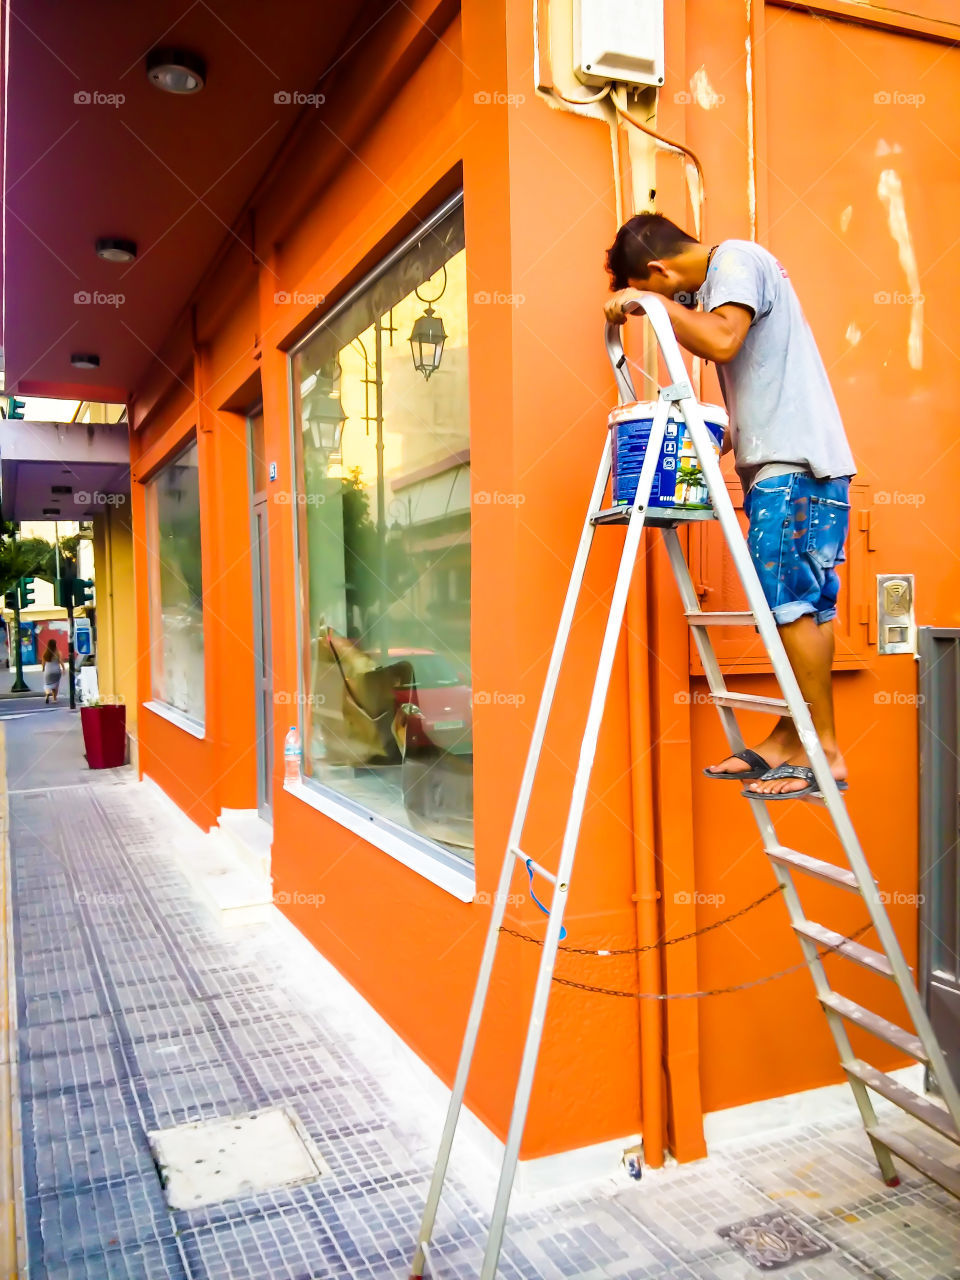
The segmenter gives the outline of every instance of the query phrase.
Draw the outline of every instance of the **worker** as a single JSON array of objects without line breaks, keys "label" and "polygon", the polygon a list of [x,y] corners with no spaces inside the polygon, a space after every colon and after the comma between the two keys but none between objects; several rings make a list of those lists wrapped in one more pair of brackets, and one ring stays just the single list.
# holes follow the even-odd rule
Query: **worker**
[{"label": "worker", "polygon": [[[771,253],[754,242],[732,239],[707,247],[658,213],[641,213],[629,219],[620,229],[605,259],[614,293],[604,306],[609,322],[624,323],[626,303],[645,291],[660,295],[678,341],[694,355],[715,363],[729,418],[723,452],[732,449],[749,522],[748,544],[759,578],[833,775],[842,791],[847,788],[847,770],[836,736],[832,690],[833,634],[839,583],[836,568],[843,560],[849,520],[849,483],[856,469],[827,373],[787,272]],[[819,796],[819,789],[792,719],[782,716],[766,739],[705,769],[708,778],[745,783],[744,795],[762,793],[770,800]]]}]

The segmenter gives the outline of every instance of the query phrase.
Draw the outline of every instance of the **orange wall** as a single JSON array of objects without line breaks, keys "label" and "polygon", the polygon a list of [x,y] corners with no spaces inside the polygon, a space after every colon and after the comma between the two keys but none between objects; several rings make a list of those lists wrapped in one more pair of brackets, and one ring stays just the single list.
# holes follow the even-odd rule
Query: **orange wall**
[{"label": "orange wall", "polygon": [[[473,507],[473,688],[517,694],[519,705],[492,699],[474,710],[477,890],[493,888],[560,607],[614,392],[601,340],[602,255],[616,228],[608,128],[549,108],[532,87],[533,31],[527,6],[464,0],[462,20],[445,27],[448,6],[421,0],[414,15],[383,22],[346,72],[324,128],[306,129],[257,203],[256,268],[244,248],[231,249],[196,302],[196,383],[165,407],[161,369],[152,370],[135,407],[134,475],[162,459],[199,423],[207,654],[207,740],[200,742],[144,711],[140,763],[197,821],[210,826],[221,807],[255,805],[251,574],[245,437],[236,397],[262,386],[268,457],[278,462],[278,491],[292,487],[285,351],[310,320],[309,308],[275,303],[276,292],[338,295],[458,183],[462,168],[471,290],[513,296],[515,305],[469,303],[473,489],[517,494],[522,502]],[[882,120],[867,142],[849,122],[837,146],[837,95],[874,94],[868,71],[846,60],[830,95],[810,91],[824,33],[810,16],[767,5],[768,39],[758,60],[760,232],[791,270],[827,359],[865,477],[874,487],[928,492],[930,516],[947,502],[948,469],[929,467],[956,437],[952,414],[931,411],[933,393],[950,393],[950,365],[932,340],[923,371],[907,369],[903,311],[869,307],[874,290],[905,288],[875,190],[877,138],[902,137],[903,181],[917,184],[911,147],[923,141],[919,117]],[[452,1079],[489,908],[459,902],[280,789],[274,788],[276,890],[324,894],[323,909],[287,908],[295,923],[446,1081]],[[708,783],[700,769],[723,752],[715,712],[684,699],[692,683],[686,634],[661,556],[652,556],[632,618],[649,621],[651,653],[629,696],[651,695],[655,740],[633,762],[633,781],[656,788],[661,925],[671,937],[747,903],[775,883],[735,789]],[[835,1056],[805,972],[763,988],[662,1010],[671,1127],[682,1154],[697,1154],[700,1098],[708,1110],[840,1079]],[[699,152],[707,175],[706,238],[749,235],[745,9],[704,0],[671,0],[667,78],[658,124]],[[535,1157],[643,1129],[637,1003],[554,988],[523,1153]],[[878,705],[876,694],[915,687],[910,659],[872,657],[867,668],[838,676],[839,721],[852,766],[851,810],[883,888],[916,889],[916,722],[913,708]],[[629,948],[638,941],[634,833],[650,816],[632,813],[626,645],[620,645],[567,918],[571,946]],[[550,866],[562,835],[558,800],[570,783],[620,537],[613,532],[600,543],[544,757],[543,788],[535,798],[524,847]],[[498,1134],[505,1132],[538,950],[506,938],[467,1102]],[[668,952],[662,973],[671,990],[749,981],[799,960],[781,903],[772,902],[730,928]],[[943,534],[914,508],[888,506],[877,521],[869,572],[917,571],[921,622],[955,625],[956,564],[936,563]],[[298,688],[292,507],[271,504],[271,609],[276,692],[291,696]],[[936,248],[950,203],[909,197],[924,285],[943,306],[951,283]],[[850,27],[842,32],[897,80],[901,44],[911,44],[917,73],[945,47]],[[637,963],[630,957],[604,961],[565,956],[560,972],[577,981],[635,990]],[[675,156],[658,162],[658,207],[689,226],[691,219]],[[823,814],[790,806],[784,838],[812,852],[826,840]],[[673,101],[701,65],[725,101],[713,111]],[[926,435],[904,451],[896,414],[923,410]],[[543,918],[529,902],[512,911],[511,924],[542,936]],[[893,917],[909,951],[915,947],[916,911],[903,907]],[[142,490],[135,486],[139,583],[145,581]],[[855,906],[843,902],[827,922],[857,926]],[[192,335],[173,333],[169,348],[190,361]],[[677,896],[695,890],[725,901],[696,907]],[[516,94],[517,105],[488,105],[475,95]],[[853,349],[843,334],[858,315],[863,341]],[[853,160],[824,176],[849,139]],[[277,718],[274,757],[281,769],[284,717]],[[838,220],[849,202],[855,206],[848,242]],[[143,654],[140,696],[149,697],[149,654]],[[853,976],[845,989],[856,998],[871,979]],[[793,65],[791,50],[803,47],[813,62]],[[767,676],[747,676],[746,687],[767,689]],[[140,592],[139,625],[147,637],[145,594]],[[871,264],[862,279],[850,255]]]}]

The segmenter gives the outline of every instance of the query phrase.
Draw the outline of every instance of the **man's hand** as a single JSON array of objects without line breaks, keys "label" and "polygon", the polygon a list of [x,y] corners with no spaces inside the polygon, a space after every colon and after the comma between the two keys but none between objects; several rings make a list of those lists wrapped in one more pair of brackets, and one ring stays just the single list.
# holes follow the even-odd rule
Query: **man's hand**
[{"label": "man's hand", "polygon": [[627,288],[614,293],[604,304],[604,311],[607,321],[614,324],[623,324],[627,317],[623,309],[624,304],[641,296],[639,291],[631,288]]}]

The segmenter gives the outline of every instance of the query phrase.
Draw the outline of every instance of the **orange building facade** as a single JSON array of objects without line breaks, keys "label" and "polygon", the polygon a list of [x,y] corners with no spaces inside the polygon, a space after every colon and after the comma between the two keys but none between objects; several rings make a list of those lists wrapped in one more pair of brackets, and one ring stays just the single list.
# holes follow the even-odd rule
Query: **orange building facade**
[{"label": "orange building facade", "polygon": [[[918,624],[960,627],[955,476],[957,361],[951,318],[957,283],[955,212],[960,129],[960,30],[944,0],[878,9],[845,0],[667,0],[665,85],[634,100],[630,112],[702,166],[702,203],[694,163],[605,109],[568,110],[559,2],[528,5],[427,0],[395,8],[343,51],[330,78],[298,87],[324,98],[288,136],[129,396],[138,647],[139,768],[203,829],[227,809],[257,810],[272,823],[272,889],[281,909],[446,1084],[452,1080],[520,775],[615,387],[602,343],[603,257],[623,213],[653,206],[707,240],[758,238],[789,270],[826,362],[858,463],[838,638],[835,686],[839,727],[852,778],[848,806],[909,958],[916,959],[918,931],[918,683],[914,656],[878,654],[877,575],[914,574]],[[634,1000],[554,987],[522,1153],[529,1160],[642,1135],[648,1162],[704,1155],[704,1114],[839,1082],[843,1075],[806,971],[750,986],[802,959],[776,896],[729,925],[663,949],[608,958],[562,955],[558,975],[578,983],[652,995],[742,987],[698,1000]],[[661,546],[653,535],[637,572],[594,769],[566,923],[571,947],[624,951],[696,932],[775,887],[740,790],[701,775],[726,749]],[[548,739],[524,846],[543,865],[555,862],[622,531],[604,531]],[[529,941],[503,940],[466,1104],[499,1139],[506,1133],[538,951]],[[736,608],[737,596],[718,529],[683,535],[705,608]],[[740,638],[721,641],[723,664],[738,689],[775,693],[764,657]],[[789,805],[781,833],[794,848],[829,851],[834,837],[823,809]],[[408,339],[429,307],[447,335],[438,369],[425,378]],[[849,934],[862,924],[857,905],[826,887],[809,895],[815,917]],[[843,992],[897,1021],[897,1004],[871,973],[844,974]],[[518,869],[508,926],[542,938],[544,921]],[[303,747],[303,779],[284,782],[284,738],[295,724]],[[630,322],[633,357],[654,373],[639,323]],[[702,398],[720,400],[714,372],[703,370]],[[903,1065],[892,1048],[878,1065]]]}]

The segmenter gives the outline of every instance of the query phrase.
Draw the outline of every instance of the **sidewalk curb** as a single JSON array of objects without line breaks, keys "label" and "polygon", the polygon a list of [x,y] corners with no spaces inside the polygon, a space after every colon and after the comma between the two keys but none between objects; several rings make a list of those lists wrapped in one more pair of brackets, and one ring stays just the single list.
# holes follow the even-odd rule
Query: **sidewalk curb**
[{"label": "sidewalk curb", "polygon": [[16,981],[14,958],[12,882],[11,869],[9,809],[7,782],[5,727],[0,722],[0,1138],[0,1274],[7,1280],[16,1280],[29,1276],[23,1198],[22,1142],[19,1101]]}]

